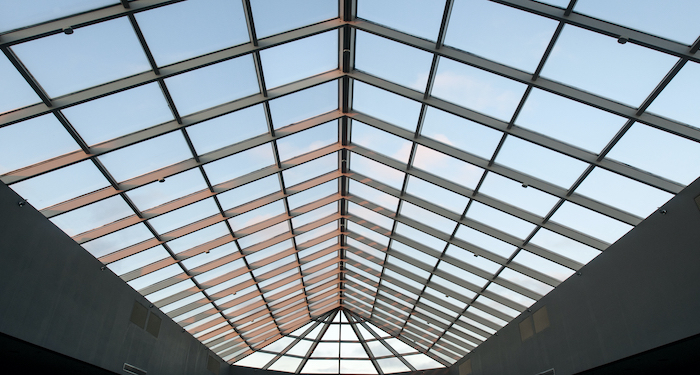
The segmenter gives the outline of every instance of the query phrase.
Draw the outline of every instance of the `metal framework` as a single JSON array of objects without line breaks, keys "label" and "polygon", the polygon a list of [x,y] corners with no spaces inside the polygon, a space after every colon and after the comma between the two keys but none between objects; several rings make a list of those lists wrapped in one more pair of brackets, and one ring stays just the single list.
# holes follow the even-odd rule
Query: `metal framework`
[{"label": "metal framework", "polygon": [[[175,5],[181,1],[139,0],[87,11],[0,34],[0,48],[13,69],[37,96],[37,103],[0,113],[0,139],[5,129],[23,129],[31,119],[52,117],[77,145],[75,150],[34,163],[0,159],[23,167],[1,170],[0,180],[32,202],[53,194],[70,197],[36,208],[179,324],[229,363],[299,373],[330,372],[321,365],[337,361],[336,371],[342,372],[344,360],[370,364],[365,372],[380,374],[452,365],[586,263],[567,252],[567,240],[594,253],[606,250],[611,241],[555,218],[567,205],[585,208],[594,215],[632,228],[645,217],[579,191],[594,170],[605,170],[670,198],[686,184],[606,157],[636,124],[646,125],[695,145],[700,141],[700,128],[646,111],[686,65],[699,63],[700,37],[690,46],[577,13],[575,0],[566,9],[527,0],[491,0],[509,8],[559,22],[533,74],[445,45],[455,0],[446,0],[438,34],[432,42],[357,16],[357,0],[338,0],[338,16],[260,39],[254,21],[256,1],[241,0],[249,42],[159,67],[137,14]],[[123,18],[127,18],[150,66],[148,71],[52,98],[13,47],[48,37]],[[672,56],[678,61],[637,108],[540,76],[564,28],[574,26]],[[598,154],[515,124],[534,88],[625,118],[625,123]],[[96,144],[89,144],[62,111],[155,82],[170,110],[172,120]],[[510,121],[500,120],[432,95],[441,60],[447,59],[526,85]],[[167,79],[244,56],[252,57],[259,92],[183,116],[170,91]],[[431,54],[432,60],[424,89],[419,91],[355,68],[358,30]],[[268,87],[262,52],[329,32],[338,33],[337,67],[282,86]],[[506,139],[519,139],[586,164],[586,169],[568,188],[498,162]],[[184,160],[120,181],[103,157],[172,134],[180,135],[190,153]],[[490,159],[423,134],[427,112],[435,108],[497,132],[501,138]],[[262,108],[266,132],[212,151],[199,153],[190,132],[196,125],[253,107]],[[421,110],[411,130],[354,107],[355,85],[358,81],[418,104]],[[272,107],[278,99],[293,97],[324,85],[337,85],[337,109],[318,112],[288,126],[276,126]],[[554,199],[545,215],[481,190],[488,175],[498,175]],[[36,184],[86,161],[109,183],[102,188],[75,193]],[[167,183],[183,172],[196,172],[205,185],[142,210],[133,195],[160,184],[178,190]],[[468,187],[440,172],[416,166],[419,151],[424,149],[481,171],[476,185]],[[411,146],[405,161],[353,140],[353,124],[361,124]],[[267,146],[273,158],[263,167],[223,180],[211,167],[238,155],[250,155]],[[115,200],[127,206],[130,213],[74,234],[68,228],[83,215],[99,215],[90,209]],[[500,215],[532,227],[524,237],[471,214],[475,205],[488,207]],[[459,213],[429,195],[408,192],[415,179],[468,201]],[[358,340],[335,339],[339,353],[333,356],[314,355],[329,329],[346,325]],[[217,209],[163,231],[156,224],[205,202]],[[302,138],[327,125],[338,127],[334,141]],[[541,232],[561,236],[562,248],[532,241]],[[285,160],[279,150],[292,138],[303,151]],[[364,355],[344,359],[343,348],[360,343]],[[269,178],[275,179],[275,191],[255,196]],[[401,176],[401,185],[391,186],[382,170]],[[129,242],[138,227],[149,233],[141,240]],[[234,194],[242,203],[229,207],[226,202]],[[451,224],[450,230],[437,229],[437,221]],[[410,213],[406,207],[415,207],[426,215]],[[455,248],[476,258],[456,256]],[[497,248],[504,246],[513,248],[507,255]],[[359,160],[377,168],[358,167]],[[472,237],[460,235],[464,230],[478,234]],[[388,355],[375,351],[378,342]],[[276,203],[282,209],[269,214]],[[322,166],[329,159],[336,167]],[[292,349],[306,347],[302,355]],[[305,178],[292,177],[301,170]],[[281,368],[281,360],[293,367]]]}]

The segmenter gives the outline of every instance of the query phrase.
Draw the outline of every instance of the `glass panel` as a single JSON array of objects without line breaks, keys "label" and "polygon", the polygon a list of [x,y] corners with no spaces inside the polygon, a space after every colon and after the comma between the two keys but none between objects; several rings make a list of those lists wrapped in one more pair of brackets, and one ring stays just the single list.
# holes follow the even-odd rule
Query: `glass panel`
[{"label": "glass panel", "polygon": [[403,342],[395,338],[389,338],[384,341],[393,348],[400,354],[403,354],[415,352],[417,350],[409,346]]},{"label": "glass panel", "polygon": [[568,188],[574,183],[587,167],[587,164],[578,160],[513,136],[508,136],[505,141],[496,159],[496,162],[512,169],[532,175],[532,176],[554,184],[564,188]]},{"label": "glass panel", "polygon": [[282,356],[269,367],[268,369],[273,371],[294,372],[299,365],[303,359],[294,357],[286,356]]},{"label": "glass panel", "polygon": [[265,83],[268,89],[280,86],[338,68],[338,34],[336,30],[327,32],[262,50],[260,56],[265,77]]},{"label": "glass panel", "polygon": [[406,189],[406,193],[416,196],[431,203],[435,204],[460,215],[463,213],[469,200],[469,198],[463,196],[410,175],[408,184]]},{"label": "glass panel", "polygon": [[97,157],[116,181],[121,182],[160,169],[187,159],[192,158],[192,154],[181,132],[176,131],[145,141]]},{"label": "glass panel", "polygon": [[[202,253],[190,258],[185,259],[181,264],[190,270],[228,255],[233,254],[238,252],[237,248],[233,242],[210,250],[208,253]],[[244,267],[243,260],[239,259],[230,263],[237,264],[236,268]],[[216,225],[220,228],[226,229],[225,225]],[[194,233],[198,233],[205,230],[202,230]],[[174,250],[172,251],[179,252]]]},{"label": "glass panel", "polygon": [[325,234],[330,233],[338,229],[338,221],[334,221],[324,225],[318,228],[308,232],[306,232],[300,235],[297,235],[296,240],[297,244],[303,244],[308,241],[315,238]]},{"label": "glass panel", "polygon": [[449,113],[432,107],[427,107],[427,109],[421,134],[428,137],[443,143],[486,159],[491,158],[502,136],[501,132],[487,127],[472,121]]},{"label": "glass panel", "polygon": [[521,250],[512,261],[518,263],[539,272],[552,277],[563,282],[565,280],[574,273],[574,271],[558,264],[524,250]]},{"label": "glass panel", "polygon": [[536,301],[521,294],[513,291],[509,289],[503,287],[495,283],[491,283],[486,289],[487,291],[492,292],[500,296],[504,297],[517,303],[523,306],[528,307],[535,303]]},{"label": "glass panel", "polygon": [[158,233],[162,234],[205,218],[219,213],[218,207],[216,205],[212,197],[178,209],[148,220],[151,225]]},{"label": "glass panel", "polygon": [[588,235],[595,237],[611,244],[612,244],[633,228],[631,226],[591,210],[567,201],[556,211],[551,220]]},{"label": "glass panel", "polygon": [[338,81],[336,80],[319,85],[290,94],[270,101],[269,103],[272,120],[275,129],[277,129],[338,109]]},{"label": "glass panel", "polygon": [[[353,215],[368,221],[373,224],[381,226],[386,230],[390,230],[393,225],[393,220],[384,216],[373,211],[358,205],[350,202],[348,211],[350,215]],[[378,229],[381,231],[381,229],[377,228]]]},{"label": "glass panel", "polygon": [[396,233],[433,249],[438,252],[442,252],[445,247],[446,242],[423,232],[401,223],[397,223]]},{"label": "glass panel", "polygon": [[582,264],[586,264],[601,253],[600,251],[551,231],[544,228],[540,228],[535,236],[529,241],[532,243],[545,248],[556,253],[574,260]]},{"label": "glass panel", "polygon": [[261,105],[256,105],[188,127],[186,129],[189,136],[196,151],[200,155],[243,141],[268,132],[263,106]]},{"label": "glass panel", "polygon": [[282,234],[289,231],[288,221],[285,221],[247,236],[237,240],[242,248],[246,248],[261,242]]},{"label": "glass panel", "polygon": [[261,368],[271,360],[275,357],[275,355],[266,353],[259,352],[255,352],[236,362],[235,363],[236,366],[241,366],[257,368]]},{"label": "glass panel", "polygon": [[[0,90],[0,114],[12,111],[41,101],[37,94],[33,90],[26,81],[6,57],[3,54],[0,58],[0,82],[2,82],[2,90]],[[0,25],[5,23],[2,20],[4,15],[8,14],[6,8],[0,17]]]},{"label": "glass panel", "polygon": [[516,125],[520,126],[598,154],[612,139],[626,121],[626,119],[615,115],[545,91],[535,88],[530,93],[515,122]]},{"label": "glass panel", "polygon": [[278,150],[280,161],[285,161],[295,157],[324,147],[338,142],[338,121],[335,120],[312,128],[277,140]]},{"label": "glass panel", "polygon": [[216,185],[220,183],[228,181],[275,164],[271,146],[267,143],[257,147],[249,149],[205,165],[204,169],[212,185]]},{"label": "glass panel", "polygon": [[83,244],[81,246],[97,258],[109,254],[113,252],[147,240],[153,238],[152,234],[144,224],[137,224],[118,231]]},{"label": "glass panel", "polygon": [[402,206],[400,214],[432,228],[436,229],[448,235],[452,233],[457,223],[418,206],[412,204],[408,202],[404,202]]},{"label": "glass panel", "polygon": [[[301,340],[293,347],[286,354],[294,355],[305,356],[308,350],[312,346],[312,341]],[[319,325],[319,326],[306,337],[314,340],[316,336],[311,334],[315,333],[318,334],[318,332],[323,325]]]},{"label": "glass panel", "polygon": [[221,0],[196,0],[176,3],[154,9],[149,11],[136,13],[135,16],[152,54],[158,65],[162,66],[239,44],[249,42],[245,17],[240,3]]},{"label": "glass panel", "polygon": [[66,117],[88,145],[93,145],[147,128],[174,119],[159,87],[155,82],[75,106],[61,110]]},{"label": "glass panel", "polygon": [[[454,245],[450,245],[447,249],[446,254],[456,259],[473,266],[488,272],[494,274],[500,269],[501,265],[497,263],[487,259],[484,257],[474,256],[475,254],[459,247]],[[460,226],[460,231],[467,227]]]},{"label": "glass panel", "polygon": [[609,205],[626,211],[634,214],[642,218],[646,217],[673,197],[673,195],[609,171],[599,168],[595,168],[581,184],[575,192],[592,198]]},{"label": "glass panel", "polygon": [[[340,354],[341,358],[368,358],[367,354],[360,343],[340,343],[341,350],[340,348]],[[353,363],[360,363],[365,361],[347,361]],[[370,364],[371,367],[371,361]]]},{"label": "glass panel", "polygon": [[338,156],[335,152],[313,160],[290,169],[285,170],[282,172],[285,183],[287,187],[296,185],[310,179],[338,169]]},{"label": "glass panel", "polygon": [[302,191],[287,198],[289,209],[294,210],[300,207],[325,197],[338,193],[338,180],[332,180],[309,189]]},{"label": "glass panel", "polygon": [[75,164],[11,185],[11,188],[25,199],[28,200],[35,209],[40,210],[94,191],[110,186],[109,182],[96,167],[92,161],[87,160],[82,162]]},{"label": "glass panel", "polygon": [[[455,298],[459,298],[463,303],[470,303],[472,298],[476,297],[476,293],[468,289],[447,280],[435,275],[431,279],[431,283],[442,286],[449,289],[451,293],[443,296],[452,304],[456,304],[461,305]],[[431,293],[432,288],[426,288],[426,292],[430,293],[438,297],[442,297],[442,294],[435,293]]]},{"label": "glass panel", "polygon": [[534,72],[557,26],[557,21],[542,17],[511,7],[483,0],[459,0],[454,3],[445,43],[446,44],[525,71]]},{"label": "glass panel", "polygon": [[146,250],[108,265],[108,268],[118,275],[122,275],[126,273],[163,259],[170,257],[167,251],[162,246],[158,246],[153,248]]},{"label": "glass panel", "polygon": [[423,370],[436,368],[440,368],[444,367],[443,365],[429,357],[424,354],[417,354],[405,356],[403,357],[410,363],[418,370]]},{"label": "glass panel", "polygon": [[386,184],[395,189],[401,190],[404,178],[404,173],[400,171],[355,153],[351,154],[350,169],[379,182]]},{"label": "glass panel", "polygon": [[165,82],[180,115],[183,116],[254,94],[259,93],[259,89],[252,57],[247,55],[167,78]]},{"label": "glass panel", "polygon": [[700,174],[700,164],[695,162],[695,156],[700,154],[700,144],[636,122],[624,135],[606,157],[617,160],[634,167],[639,168],[683,184],[688,184],[695,180]]},{"label": "glass panel", "polygon": [[365,238],[375,242],[376,243],[383,246],[387,246],[388,244],[389,238],[378,233],[365,227],[350,221],[348,221],[348,225],[347,229],[352,232],[356,233],[362,237],[359,238]]},{"label": "glass panel", "polygon": [[[371,361],[367,360],[348,360],[340,359],[340,374],[377,374],[377,372],[373,365]],[[351,344],[342,344],[345,345],[353,345]]]},{"label": "glass panel", "polygon": [[587,0],[576,3],[574,11],[607,21],[619,24],[663,37],[679,41],[687,45],[692,44],[700,33],[700,27],[692,15],[700,12],[700,4],[691,0],[676,2],[671,6],[651,0],[627,0],[611,2],[602,0]]},{"label": "glass panel", "polygon": [[299,228],[305,225],[321,219],[332,215],[338,213],[338,202],[333,202],[302,215],[292,218],[292,225],[294,229]]},{"label": "glass panel", "polygon": [[526,86],[515,81],[441,57],[435,80],[432,95],[495,118],[508,122],[511,118],[525,90]]},{"label": "glass panel", "polygon": [[421,268],[430,268],[435,266],[437,262],[437,258],[415,249],[395,240],[396,241],[392,241],[391,249],[399,252],[403,254],[407,255],[421,263],[421,262],[426,265]]},{"label": "glass panel", "polygon": [[393,93],[372,86],[356,80],[353,84],[353,109],[394,125],[410,131],[415,131],[417,127],[421,104]]},{"label": "glass panel", "polygon": [[[358,17],[404,32],[433,41],[437,39],[445,5],[443,1],[434,1],[429,2],[418,0],[396,0],[384,1],[358,0],[357,13]],[[397,17],[396,9],[401,9],[401,16]]]},{"label": "glass panel", "polygon": [[696,85],[700,78],[700,64],[692,62],[687,62],[686,64],[653,102],[648,109],[649,112],[657,113],[663,116],[683,122],[696,128],[700,128],[700,113],[692,98],[700,97],[700,86]]},{"label": "glass panel", "polygon": [[114,196],[55,217],[50,219],[53,223],[70,236],[74,236],[135,214],[132,210],[120,196]]},{"label": "glass panel", "polygon": [[352,143],[356,144],[390,157],[403,163],[407,163],[411,153],[412,143],[406,140],[360,122],[352,120]]},{"label": "glass panel", "polygon": [[467,217],[474,219],[499,230],[524,240],[532,231],[535,227],[535,225],[499,210],[493,208],[479,202],[473,202],[470,208],[467,212]]},{"label": "glass panel", "polygon": [[378,359],[377,361],[384,373],[388,373],[407,372],[411,370],[407,366],[403,364],[400,359],[396,358],[386,358],[384,359]]},{"label": "glass panel", "polygon": [[565,25],[551,54],[542,71],[542,76],[637,107],[651,92],[676,62],[677,58],[631,43],[621,44],[614,38],[569,25]]},{"label": "glass panel", "polygon": [[311,1],[291,0],[252,0],[251,4],[257,37],[262,38],[283,32],[337,17],[338,13],[338,5],[336,1],[332,0],[315,0]]},{"label": "glass panel", "polygon": [[[150,69],[150,65],[127,17],[119,18],[75,29],[74,33],[70,35],[60,33],[12,46],[11,48],[50,97],[56,97],[142,72]],[[45,56],[52,56],[49,61]]]},{"label": "glass panel", "polygon": [[349,190],[352,195],[356,195],[368,200],[377,205],[384,207],[393,213],[397,209],[398,203],[398,198],[385,193],[381,191],[368,186],[360,182],[350,179]]},{"label": "glass panel", "polygon": [[[420,92],[425,92],[430,68],[433,58],[431,54],[403,44],[359,30],[356,32],[355,68],[389,81],[403,85]],[[395,68],[401,65],[401,69]]]},{"label": "glass panel", "polygon": [[60,18],[71,15],[80,13],[94,9],[120,3],[115,0],[63,0],[60,7],[49,6],[48,4],[40,4],[24,2],[3,2],[3,11],[0,17],[0,32],[3,32]]},{"label": "glass panel", "polygon": [[413,166],[450,181],[464,186],[474,190],[483,173],[483,169],[455,158],[429,148],[419,145],[417,147]]},{"label": "glass panel", "polygon": [[282,199],[253,210],[241,214],[229,219],[228,220],[233,230],[237,231],[242,229],[286,213],[286,212]]},{"label": "glass panel", "polygon": [[466,281],[477,286],[478,287],[482,287],[486,284],[488,280],[482,278],[460,268],[449,263],[443,262],[439,262],[438,269],[454,276],[461,280]]},{"label": "glass panel", "polygon": [[489,172],[483,182],[478,193],[487,195],[505,202],[514,206],[531,212],[542,217],[546,216],[549,212],[559,200],[559,198],[543,192],[534,188],[523,185],[515,181],[492,172]]},{"label": "glass panel", "polygon": [[[73,151],[80,150],[79,146],[52,113],[0,128],[0,174],[2,174],[41,162]],[[17,140],[31,140],[31,147],[27,147],[26,143]]]},{"label": "glass panel", "polygon": [[127,191],[127,195],[140,211],[144,211],[157,206],[202,190],[208,189],[206,183],[198,169],[192,169],[182,173],[168,177],[164,182],[154,182],[133,190]]},{"label": "glass panel", "polygon": [[250,183],[225,192],[218,195],[218,198],[223,210],[227,210],[271,194],[280,191],[279,179],[277,175],[272,175]]},{"label": "glass panel", "polygon": [[335,374],[339,373],[339,360],[323,360],[309,359],[301,372],[304,373],[308,373],[312,374],[317,373],[326,373]]}]

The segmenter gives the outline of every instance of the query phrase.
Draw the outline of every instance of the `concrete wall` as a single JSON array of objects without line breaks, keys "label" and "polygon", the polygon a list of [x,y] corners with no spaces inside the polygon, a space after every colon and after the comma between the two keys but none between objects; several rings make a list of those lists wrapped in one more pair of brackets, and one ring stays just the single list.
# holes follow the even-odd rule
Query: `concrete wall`
[{"label": "concrete wall", "polygon": [[[471,367],[472,374],[504,374],[533,375],[553,368],[557,375],[576,373],[700,333],[700,211],[693,199],[700,194],[700,179],[662,207],[667,213],[656,212],[582,269],[580,276],[573,276],[531,307],[532,312],[525,312],[452,367],[451,374],[457,375],[462,364],[462,375]],[[519,324],[544,306],[547,310],[551,326],[522,341]]]},{"label": "concrete wall", "polygon": [[[148,307],[146,300],[109,270],[101,271],[101,263],[78,245],[31,206],[19,206],[20,197],[0,182],[0,332],[117,373],[123,373],[122,366],[126,362],[145,370],[150,374],[213,374],[207,370],[209,350],[156,308],[150,310],[163,319],[158,339],[129,321],[135,299]],[[220,374],[227,374],[229,365],[220,360]]]}]

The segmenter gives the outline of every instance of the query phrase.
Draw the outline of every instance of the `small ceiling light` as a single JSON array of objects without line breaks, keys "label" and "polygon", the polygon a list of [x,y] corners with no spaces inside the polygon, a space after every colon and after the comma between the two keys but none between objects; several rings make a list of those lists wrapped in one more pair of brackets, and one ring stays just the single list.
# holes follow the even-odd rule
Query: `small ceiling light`
[{"label": "small ceiling light", "polygon": [[158,180],[158,182],[163,183],[165,182],[165,178],[162,178]]},{"label": "small ceiling light", "polygon": [[70,26],[62,29],[62,30],[64,34],[69,35],[73,34],[74,32],[74,31]]},{"label": "small ceiling light", "polygon": [[666,215],[667,214],[667,210],[663,209],[659,212],[663,215]]},{"label": "small ceiling light", "polygon": [[102,271],[104,271],[108,268],[106,266],[102,266],[100,269]]},{"label": "small ceiling light", "polygon": [[523,183],[520,185],[524,188],[527,188],[528,186],[528,184],[527,183]]},{"label": "small ceiling light", "polygon": [[629,40],[627,37],[621,36],[618,39],[618,43],[622,44],[626,44]]},{"label": "small ceiling light", "polygon": [[18,206],[21,207],[25,206],[27,204],[27,200],[21,200],[18,202]]}]

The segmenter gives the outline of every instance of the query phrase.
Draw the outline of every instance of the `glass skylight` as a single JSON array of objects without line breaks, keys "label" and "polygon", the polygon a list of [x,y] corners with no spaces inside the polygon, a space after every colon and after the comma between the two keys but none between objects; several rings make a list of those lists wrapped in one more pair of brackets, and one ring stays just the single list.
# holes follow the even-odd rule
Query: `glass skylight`
[{"label": "glass skylight", "polygon": [[[155,2],[147,9],[126,9],[117,1],[65,1],[54,7],[9,4],[0,16],[0,180],[217,355],[232,365],[294,373],[392,373],[449,367],[602,252],[700,175],[700,114],[697,110],[699,63],[689,49],[700,32],[693,18],[696,3],[664,8],[654,2],[578,0],[573,10],[577,25],[567,16],[548,18],[538,8],[563,13],[569,1],[511,2],[456,0],[449,9],[443,1],[284,1],[280,0]],[[597,19],[635,30],[629,40],[613,38]],[[46,31],[58,24],[86,26]]]}]

